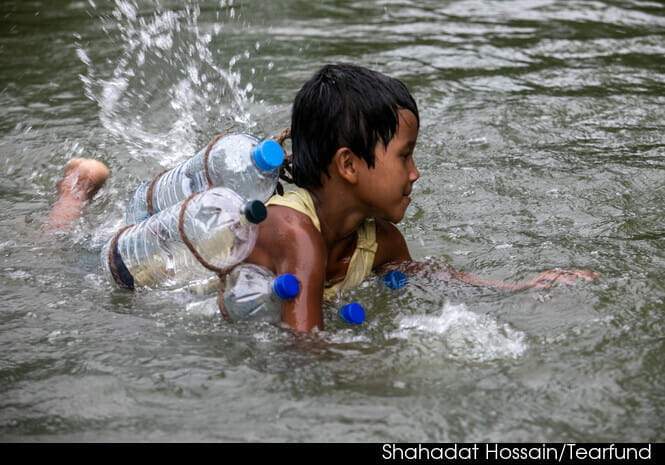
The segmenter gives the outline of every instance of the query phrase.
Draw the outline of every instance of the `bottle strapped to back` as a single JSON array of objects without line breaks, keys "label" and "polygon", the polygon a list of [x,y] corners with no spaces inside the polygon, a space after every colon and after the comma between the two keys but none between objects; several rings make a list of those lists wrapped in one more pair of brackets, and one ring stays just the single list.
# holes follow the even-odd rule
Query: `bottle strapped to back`
[{"label": "bottle strapped to back", "polygon": [[219,135],[194,156],[173,168],[160,172],[150,181],[145,181],[134,191],[127,204],[125,220],[127,224],[137,223],[154,214],[184,200],[191,194],[214,187],[228,187],[246,199],[265,202],[275,191],[279,182],[279,173],[285,158],[284,150],[280,144],[273,140],[261,140],[249,134],[233,132]]},{"label": "bottle strapped to back", "polygon": [[227,268],[243,261],[253,249],[258,233],[258,224],[266,218],[267,212],[265,205],[259,200],[246,200],[230,189],[223,187],[218,187],[190,195],[186,200],[161,211],[140,223],[124,227],[115,234],[102,251],[102,261],[107,264],[115,283],[122,287],[131,289],[144,286],[168,288],[192,285],[224,272]]},{"label": "bottle strapped to back", "polygon": [[127,268],[118,250],[118,240],[121,234],[127,229],[134,225],[128,225],[116,232],[109,245],[108,260],[110,270],[113,278],[117,285],[122,288],[126,288],[132,290],[134,289],[134,279],[133,277]]}]

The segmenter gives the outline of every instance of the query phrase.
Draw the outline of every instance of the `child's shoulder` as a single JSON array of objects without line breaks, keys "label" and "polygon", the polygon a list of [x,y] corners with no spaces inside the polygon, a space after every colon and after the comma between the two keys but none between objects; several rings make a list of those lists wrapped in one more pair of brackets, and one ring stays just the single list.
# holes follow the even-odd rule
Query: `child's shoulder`
[{"label": "child's shoulder", "polygon": [[266,219],[259,224],[259,232],[256,246],[260,248],[270,249],[271,254],[277,254],[291,248],[307,243],[317,247],[323,247],[323,240],[319,228],[311,216],[304,212],[285,205],[271,204],[267,206],[268,212]]},{"label": "child's shoulder", "polygon": [[268,209],[268,214],[265,220],[259,224],[259,230],[255,245],[246,261],[264,266],[279,274],[297,269],[306,274],[322,266],[321,261],[324,255],[325,247],[322,235],[307,215],[289,207],[278,205],[270,205]]},{"label": "child's shoulder", "polygon": [[[305,188],[298,188],[286,192],[282,195],[275,195],[268,200],[266,204],[269,208],[277,206],[288,208],[301,214],[310,219],[311,223],[319,230],[321,229],[319,221],[311,194]],[[288,210],[274,209],[277,215],[284,216],[289,214]]]},{"label": "child's shoulder", "polygon": [[268,212],[266,218],[260,225],[260,229],[265,229],[269,231],[296,230],[311,230],[319,232],[317,221],[304,211],[286,205],[276,204],[271,204],[267,206]]},{"label": "child's shoulder", "polygon": [[411,260],[406,241],[402,233],[394,223],[380,218],[375,218],[376,230],[376,239],[378,246],[375,258],[374,268],[391,262],[399,262]]}]

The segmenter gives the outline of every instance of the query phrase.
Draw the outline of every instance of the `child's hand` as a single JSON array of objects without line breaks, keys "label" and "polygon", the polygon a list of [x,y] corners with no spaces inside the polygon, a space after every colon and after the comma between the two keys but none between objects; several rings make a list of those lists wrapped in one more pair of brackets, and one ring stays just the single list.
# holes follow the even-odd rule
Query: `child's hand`
[{"label": "child's hand", "polygon": [[591,281],[599,277],[600,273],[588,270],[549,270],[540,273],[535,277],[519,287],[526,288],[530,288],[534,287],[539,288],[548,289],[556,283],[562,283],[570,285],[574,285],[578,279],[583,279],[587,281]]}]

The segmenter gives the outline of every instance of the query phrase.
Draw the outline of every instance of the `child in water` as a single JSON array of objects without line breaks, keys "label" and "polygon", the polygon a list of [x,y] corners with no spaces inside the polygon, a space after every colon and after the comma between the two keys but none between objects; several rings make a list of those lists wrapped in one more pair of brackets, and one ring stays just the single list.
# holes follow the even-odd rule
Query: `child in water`
[{"label": "child in water", "polygon": [[[323,302],[340,290],[358,286],[372,271],[381,274],[396,269],[409,273],[427,272],[444,280],[514,291],[536,287],[547,288],[556,283],[574,284],[577,278],[594,280],[599,274],[585,270],[553,270],[542,272],[530,280],[515,284],[498,281],[488,281],[466,273],[413,260],[403,236],[395,225],[401,221],[409,204],[413,185],[420,175],[413,157],[419,130],[419,112],[414,99],[401,81],[360,66],[343,64],[322,66],[302,87],[294,100],[291,125],[292,159],[290,170],[296,188],[281,195],[275,195],[267,202],[268,216],[260,225],[256,246],[245,261],[269,268],[276,274],[293,273],[301,281],[301,292],[297,297],[283,304],[282,321],[292,328],[305,332],[323,328]],[[85,201],[90,200],[109,175],[105,165],[93,160],[75,159],[67,165],[64,180],[59,183],[58,199],[49,219],[50,228],[67,227],[81,212]]]}]

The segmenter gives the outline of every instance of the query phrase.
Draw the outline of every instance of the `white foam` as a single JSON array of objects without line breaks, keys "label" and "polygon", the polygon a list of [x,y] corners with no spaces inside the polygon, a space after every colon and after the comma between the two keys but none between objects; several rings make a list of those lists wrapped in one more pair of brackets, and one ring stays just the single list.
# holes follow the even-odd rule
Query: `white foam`
[{"label": "white foam", "polygon": [[501,324],[490,316],[477,314],[471,311],[463,304],[454,304],[446,303],[440,312],[436,314],[424,314],[403,316],[395,320],[399,328],[391,334],[395,337],[412,340],[420,335],[426,338],[436,337],[440,339],[449,357],[484,361],[498,359],[519,358],[527,349],[526,338],[523,332],[513,329],[507,324]]}]

